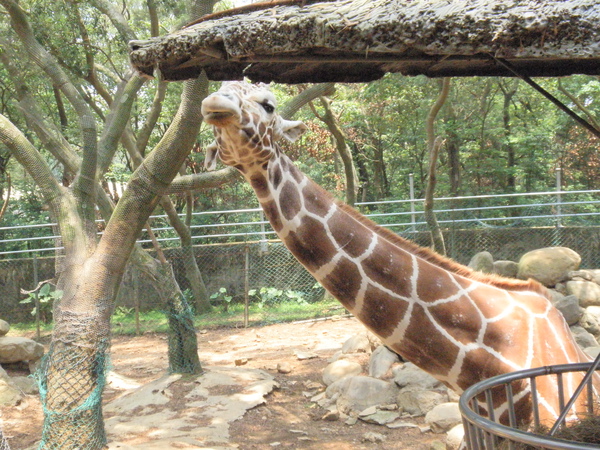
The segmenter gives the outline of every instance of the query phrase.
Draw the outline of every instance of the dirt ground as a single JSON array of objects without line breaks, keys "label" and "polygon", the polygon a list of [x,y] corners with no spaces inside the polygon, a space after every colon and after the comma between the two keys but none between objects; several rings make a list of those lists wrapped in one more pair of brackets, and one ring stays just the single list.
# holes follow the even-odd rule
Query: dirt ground
[{"label": "dirt ground", "polygon": [[[321,382],[322,372],[329,360],[348,338],[364,330],[363,326],[352,318],[312,322],[279,324],[257,328],[199,330],[198,337],[200,357],[204,366],[233,366],[241,364],[245,367],[263,369],[273,375],[280,386],[267,397],[267,402],[248,411],[243,418],[231,423],[229,443],[233,449],[262,449],[285,448],[352,450],[365,449],[405,449],[428,450],[434,440],[443,441],[445,436],[420,431],[417,427],[392,429],[359,421],[352,426],[340,421],[326,421],[322,419],[326,411],[310,401],[309,387],[311,382]],[[111,360],[114,372],[143,384],[165,375],[168,364],[166,335],[147,334],[139,337],[116,336],[113,340]],[[34,396],[29,396],[19,406],[2,410],[4,432],[13,450],[30,448],[41,438],[42,414],[39,400]],[[375,443],[365,440],[365,435],[370,432],[383,435],[385,440]],[[108,387],[105,392],[105,402],[109,402],[121,393]],[[317,356],[310,359],[299,359],[298,352],[309,352]],[[277,364],[287,364],[291,369],[289,373],[279,373]],[[410,420],[423,427],[422,418]],[[368,357],[364,355],[361,362],[367,363]]]}]

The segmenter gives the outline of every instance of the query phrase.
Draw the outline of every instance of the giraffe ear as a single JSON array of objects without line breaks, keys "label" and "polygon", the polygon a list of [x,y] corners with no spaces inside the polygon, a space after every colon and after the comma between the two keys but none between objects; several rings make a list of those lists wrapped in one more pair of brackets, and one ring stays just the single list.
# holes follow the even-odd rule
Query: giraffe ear
[{"label": "giraffe ear", "polygon": [[283,137],[285,137],[288,141],[293,142],[297,140],[300,136],[306,132],[308,128],[303,122],[299,121],[290,121],[282,119],[281,127]]},{"label": "giraffe ear", "polygon": [[205,152],[206,152],[205,156],[204,165],[205,169],[210,171],[215,169],[216,167],[218,156],[218,144],[214,141],[207,146]]}]

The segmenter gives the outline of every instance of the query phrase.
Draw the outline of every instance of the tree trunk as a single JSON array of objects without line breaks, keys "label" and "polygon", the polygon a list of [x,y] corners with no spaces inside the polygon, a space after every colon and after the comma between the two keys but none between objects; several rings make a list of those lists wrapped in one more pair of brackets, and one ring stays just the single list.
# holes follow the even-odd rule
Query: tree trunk
[{"label": "tree trunk", "polygon": [[428,180],[426,188],[424,204],[424,215],[432,236],[433,247],[435,251],[442,255],[446,254],[444,239],[442,234],[433,209],[434,203],[434,194],[436,183],[436,172],[439,150],[443,141],[439,138],[435,138],[434,124],[436,116],[448,97],[450,81],[449,77],[442,80],[442,88],[437,100],[432,107],[426,120],[426,128],[428,140],[427,143],[429,155],[429,163]]},{"label": "tree trunk", "polygon": [[500,81],[499,85],[504,95],[503,104],[503,110],[504,142],[503,147],[507,160],[507,166],[506,187],[509,192],[514,192],[516,188],[515,170],[516,162],[515,149],[510,140],[511,131],[510,110],[512,99],[517,92],[519,79],[511,80],[511,86],[505,86],[504,82]]},{"label": "tree trunk", "polygon": [[325,123],[335,140],[337,150],[343,164],[346,183],[346,203],[352,206],[356,203],[357,183],[358,179],[354,165],[352,154],[347,144],[345,136],[340,126],[331,109],[330,102],[326,97],[320,96],[320,102],[324,109],[324,114],[320,115],[313,107],[313,111],[318,118]]},{"label": "tree trunk", "polygon": [[209,295],[196,261],[193,249],[191,235],[189,228],[186,224],[181,221],[174,206],[169,198],[166,195],[161,201],[161,205],[165,211],[171,224],[176,231],[180,239],[182,256],[186,275],[191,287],[195,302],[196,313],[201,314],[212,311],[212,307],[210,303]]}]

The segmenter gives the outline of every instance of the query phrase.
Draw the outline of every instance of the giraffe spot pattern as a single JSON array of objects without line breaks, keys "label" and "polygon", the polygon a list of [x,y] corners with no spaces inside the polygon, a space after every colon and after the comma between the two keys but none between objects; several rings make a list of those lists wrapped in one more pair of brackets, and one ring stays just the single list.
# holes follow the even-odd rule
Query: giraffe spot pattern
[{"label": "giraffe spot pattern", "polygon": [[309,271],[314,272],[329,261],[337,251],[333,244],[328,239],[324,228],[321,222],[310,217],[305,217],[302,223],[296,231],[291,231],[284,240],[289,249],[294,255]]},{"label": "giraffe spot pattern", "polygon": [[356,297],[361,286],[361,276],[359,271],[357,265],[346,257],[341,257],[333,270],[327,275],[323,281],[324,286],[330,291],[332,295],[338,299],[349,309],[353,309],[355,304]]},{"label": "giraffe spot pattern", "polygon": [[281,209],[282,214],[285,219],[290,220],[297,216],[301,209],[302,205],[300,195],[296,186],[290,181],[285,181],[281,189],[281,192],[279,198],[279,202]]},{"label": "giraffe spot pattern", "polygon": [[425,302],[432,302],[437,300],[446,298],[458,292],[459,288],[458,286],[453,286],[449,283],[451,275],[442,269],[427,262],[422,260],[418,260],[420,274],[417,291],[417,297]]},{"label": "giraffe spot pattern", "polygon": [[482,325],[482,319],[471,299],[463,295],[452,301],[442,303],[434,305],[424,305],[436,320],[439,326],[444,329],[457,341],[464,345],[477,341]]},{"label": "giraffe spot pattern", "polygon": [[382,338],[385,339],[392,335],[397,325],[406,313],[409,304],[371,285],[369,285],[365,291],[362,310],[358,314],[358,318],[369,328]]},{"label": "giraffe spot pattern", "polygon": [[331,202],[328,198],[323,198],[321,189],[317,185],[313,183],[308,183],[302,190],[302,195],[304,199],[305,207],[308,212],[320,217],[325,217],[331,207]]},{"label": "giraffe spot pattern", "polygon": [[268,197],[270,194],[270,192],[267,180],[264,175],[260,174],[253,174],[249,181],[252,187],[255,191],[259,199]]},{"label": "giraffe spot pattern", "polygon": [[350,256],[356,258],[363,254],[370,246],[372,239],[372,234],[364,232],[363,225],[357,223],[356,229],[348,232],[347,222],[348,220],[347,216],[341,210],[337,210],[328,220],[328,225],[332,235],[337,245],[346,253]]},{"label": "giraffe spot pattern", "polygon": [[282,180],[282,172],[279,164],[275,162],[270,168],[270,178],[273,185],[274,189],[278,189],[280,184]]},{"label": "giraffe spot pattern", "polygon": [[261,203],[264,212],[271,225],[276,233],[278,233],[282,230],[283,226],[277,205],[274,199],[266,202]]},{"label": "giraffe spot pattern", "polygon": [[401,344],[403,348],[403,352],[409,360],[431,374],[445,376],[456,360],[459,352],[458,346],[451,342],[439,327],[431,321],[423,306],[416,304],[413,309],[411,319],[405,333]]},{"label": "giraffe spot pattern", "polygon": [[407,298],[411,296],[411,290],[410,279],[411,273],[407,272],[407,268],[410,268],[412,264],[410,256],[406,252],[393,249],[391,244],[386,241],[381,241],[372,252],[371,254],[362,261],[362,266],[366,276],[375,284],[382,286],[393,291],[399,296]]}]

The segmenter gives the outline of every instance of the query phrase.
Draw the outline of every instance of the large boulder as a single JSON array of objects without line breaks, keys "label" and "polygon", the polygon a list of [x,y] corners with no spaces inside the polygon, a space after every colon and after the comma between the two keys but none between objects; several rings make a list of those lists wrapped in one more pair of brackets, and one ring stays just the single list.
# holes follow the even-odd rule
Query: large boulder
[{"label": "large boulder", "polygon": [[579,300],[580,306],[585,308],[589,306],[600,306],[600,285],[590,281],[567,281],[566,286],[567,294],[576,296]]},{"label": "large boulder", "polygon": [[476,254],[472,257],[468,265],[468,266],[474,270],[486,273],[492,273],[494,270],[494,263],[492,253],[485,251]]},{"label": "large boulder", "polygon": [[18,386],[13,382],[4,370],[0,366],[0,405],[9,406],[13,406],[19,403],[23,397],[22,393]]},{"label": "large boulder", "polygon": [[369,407],[394,403],[399,389],[392,383],[366,376],[350,376],[339,380],[329,386],[326,391],[327,398],[337,398],[336,404],[339,411],[348,415],[356,415]]},{"label": "large boulder", "polygon": [[580,326],[576,325],[570,327],[571,332],[575,340],[579,346],[583,349],[590,347],[594,347],[598,346],[598,342],[593,335],[586,330]]},{"label": "large boulder", "polygon": [[401,366],[395,367],[393,370],[394,380],[397,385],[401,388],[409,386],[418,387],[424,389],[443,389],[444,385],[438,380],[412,363],[406,363]]},{"label": "large boulder", "polygon": [[446,403],[443,403],[436,406],[426,414],[425,421],[431,428],[431,432],[438,433],[447,432],[455,426],[463,422],[459,409],[458,403],[450,402]]},{"label": "large boulder", "polygon": [[518,269],[518,265],[516,262],[507,260],[500,260],[498,261],[494,261],[493,265],[494,273],[504,277],[515,278],[517,277]]},{"label": "large boulder", "polygon": [[583,315],[585,310],[581,307],[579,303],[579,299],[573,295],[568,296],[563,296],[556,301],[554,305],[562,314],[566,321],[568,325],[574,325],[580,320]]},{"label": "large boulder", "polygon": [[578,269],[581,262],[581,257],[574,251],[565,247],[549,247],[528,252],[522,256],[518,264],[518,278],[525,279],[532,278],[544,285],[549,287],[554,286],[558,283],[567,279],[570,272]]},{"label": "large boulder", "polygon": [[5,321],[0,319],[0,336],[5,336],[8,332],[10,330],[10,326],[8,322]]},{"label": "large boulder", "polygon": [[0,338],[0,364],[5,363],[12,363],[24,361],[35,361],[41,358],[44,353],[44,346],[30,339],[22,337],[14,337],[4,336]]},{"label": "large boulder", "polygon": [[413,416],[418,416],[426,414],[436,406],[448,401],[448,396],[441,392],[433,390],[428,390],[414,386],[409,386],[401,389],[396,399],[396,402],[401,410]]},{"label": "large boulder", "polygon": [[369,376],[377,378],[381,378],[386,375],[394,364],[400,362],[400,359],[398,355],[382,345],[375,349],[375,351],[371,354],[369,362]]},{"label": "large boulder", "polygon": [[341,379],[346,377],[351,376],[359,375],[362,371],[362,367],[359,363],[342,359],[329,364],[324,370],[323,375],[323,381],[326,386],[328,386]]}]

